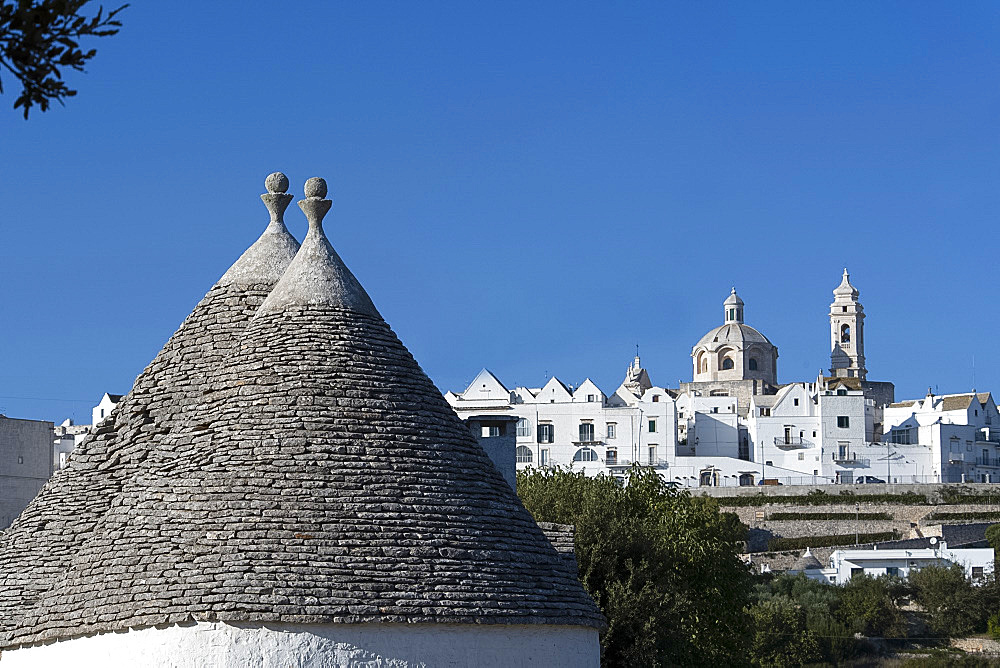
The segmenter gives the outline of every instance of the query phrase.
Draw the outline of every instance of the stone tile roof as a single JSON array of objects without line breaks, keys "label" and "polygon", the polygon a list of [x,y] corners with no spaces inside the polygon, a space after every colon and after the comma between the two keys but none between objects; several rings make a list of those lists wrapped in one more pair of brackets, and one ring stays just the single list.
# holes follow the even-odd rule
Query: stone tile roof
[{"label": "stone tile roof", "polygon": [[[253,316],[300,247],[284,226],[282,215],[292,197],[275,191],[262,196],[272,215],[263,235],[242,255],[193,310],[110,415],[85,440],[76,446],[65,469],[56,473],[23,512],[0,537],[0,642],[19,616],[44,603],[54,579],[67,569],[127,481],[133,477],[146,459],[183,420],[190,406],[197,403]],[[274,174],[267,179],[271,190],[282,186]],[[257,258],[263,256],[269,259],[263,268]]]},{"label": "stone tile roof", "polygon": [[[199,372],[176,372],[178,363],[194,364],[205,352],[195,349],[186,359],[168,344],[163,367],[151,368],[88,448],[98,455],[70,459],[71,479],[60,475],[46,488],[51,502],[33,521],[35,552],[11,565],[12,570],[35,567],[51,542],[60,543],[61,558],[18,593],[4,593],[14,604],[7,617],[5,647],[90,633],[201,619],[236,622],[345,623],[402,622],[604,625],[603,617],[568,565],[538,527],[476,441],[372,305],[366,293],[329,245],[321,229],[325,191],[312,182],[302,206],[310,219],[310,230],[301,250],[238,341]],[[133,398],[139,388],[172,389],[184,379],[167,421],[154,418],[145,403]],[[238,321],[246,312],[241,304],[225,315]],[[82,510],[87,518],[81,525],[72,516]],[[62,539],[68,526],[73,540]]]}]

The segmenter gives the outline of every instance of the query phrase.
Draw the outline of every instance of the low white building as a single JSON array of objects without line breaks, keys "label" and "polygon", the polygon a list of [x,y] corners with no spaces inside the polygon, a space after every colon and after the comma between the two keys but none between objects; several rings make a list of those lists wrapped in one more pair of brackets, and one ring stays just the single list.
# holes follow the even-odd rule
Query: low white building
[{"label": "low white building", "polygon": [[884,409],[884,424],[883,447],[895,451],[897,457],[907,457],[920,460],[920,471],[913,481],[965,482],[1000,482],[1000,414],[990,393],[971,393],[935,395],[929,390],[924,398],[893,403]]},{"label": "low white building", "polygon": [[[994,567],[994,552],[992,548],[962,548],[950,549],[945,541],[930,537],[928,547],[894,547],[870,549],[838,549],[831,554],[828,568],[816,567],[819,562],[812,558],[813,563],[804,563],[801,559],[788,573],[800,572],[813,579],[837,585],[846,583],[856,575],[907,577],[911,572],[931,565],[944,566],[959,564],[965,569],[966,576],[975,581],[979,581],[992,574]],[[810,557],[808,550],[803,559]]]},{"label": "low white building", "polygon": [[100,401],[92,410],[92,425],[96,426],[103,420],[108,417],[121,399],[123,395],[118,395],[105,393]]},{"label": "low white building", "polygon": [[539,388],[518,387],[511,391],[488,370],[483,369],[462,393],[449,392],[444,396],[461,418],[467,419],[473,416],[504,415],[515,416],[517,468],[559,466],[585,471],[588,475],[622,472],[634,463],[662,468],[675,453],[677,426],[673,396],[666,389],[652,386],[637,357],[629,369],[625,380],[615,393],[609,396],[588,379],[573,388],[554,377]]}]

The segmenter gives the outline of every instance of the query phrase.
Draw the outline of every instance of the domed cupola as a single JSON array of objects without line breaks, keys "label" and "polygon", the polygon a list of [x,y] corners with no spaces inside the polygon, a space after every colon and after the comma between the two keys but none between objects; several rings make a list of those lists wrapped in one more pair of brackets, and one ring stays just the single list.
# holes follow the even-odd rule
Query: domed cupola
[{"label": "domed cupola", "polygon": [[734,288],[724,302],[724,323],[705,334],[692,349],[694,382],[760,380],[776,385],[776,360],[778,356],[777,348],[759,331],[744,323],[744,303]]},{"label": "domed cupola", "polygon": [[744,302],[736,293],[735,287],[733,287],[730,296],[724,302],[724,321],[726,324],[739,323],[743,323],[743,312]]}]

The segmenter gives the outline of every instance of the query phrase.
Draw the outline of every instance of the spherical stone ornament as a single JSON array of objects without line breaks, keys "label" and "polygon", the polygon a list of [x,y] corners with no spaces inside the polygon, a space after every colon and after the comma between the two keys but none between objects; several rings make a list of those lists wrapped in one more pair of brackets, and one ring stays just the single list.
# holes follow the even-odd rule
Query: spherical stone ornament
[{"label": "spherical stone ornament", "polygon": [[312,177],[306,181],[304,188],[304,193],[306,197],[315,197],[322,198],[326,197],[328,191],[326,182],[323,178],[317,177]]},{"label": "spherical stone ornament", "polygon": [[267,177],[265,181],[265,185],[269,193],[286,193],[289,186],[289,180],[282,172],[274,172]]}]

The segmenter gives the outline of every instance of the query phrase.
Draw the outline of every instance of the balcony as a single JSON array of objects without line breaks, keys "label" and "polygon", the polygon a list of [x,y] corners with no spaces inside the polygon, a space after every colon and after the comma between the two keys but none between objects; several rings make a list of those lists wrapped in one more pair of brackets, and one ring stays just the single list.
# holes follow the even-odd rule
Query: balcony
[{"label": "balcony", "polygon": [[978,457],[975,461],[977,466],[996,467],[1000,467],[1000,458],[990,457]]},{"label": "balcony", "polygon": [[813,447],[811,441],[809,441],[800,437],[775,437],[774,442],[775,446],[782,449],[792,449]]},{"label": "balcony", "polygon": [[848,466],[870,467],[870,459],[858,457],[857,453],[847,452],[842,453],[834,453],[832,456],[832,461],[838,464]]},{"label": "balcony", "polygon": [[636,462],[641,466],[646,466],[654,468],[667,468],[668,464],[667,460],[663,458],[655,458],[651,461],[644,461],[634,462],[634,460],[617,458],[615,459],[610,458],[605,461],[605,465],[610,468],[628,469]]}]

